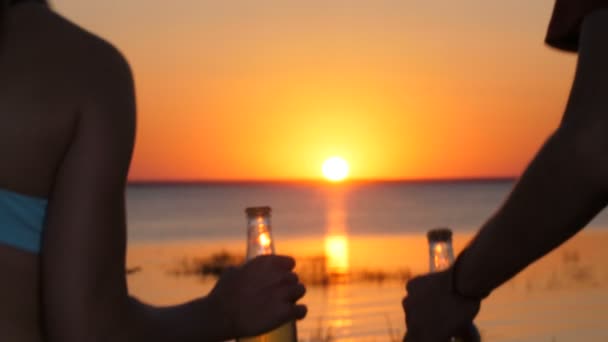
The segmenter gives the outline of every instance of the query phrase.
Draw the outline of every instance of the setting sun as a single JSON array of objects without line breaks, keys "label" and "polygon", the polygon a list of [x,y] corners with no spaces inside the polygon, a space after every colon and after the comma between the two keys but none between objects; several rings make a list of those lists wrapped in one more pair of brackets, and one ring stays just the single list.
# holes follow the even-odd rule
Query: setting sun
[{"label": "setting sun", "polygon": [[328,159],[323,163],[322,170],[323,174],[328,180],[336,182],[344,180],[348,176],[349,172],[349,166],[346,160],[340,157],[333,157]]}]

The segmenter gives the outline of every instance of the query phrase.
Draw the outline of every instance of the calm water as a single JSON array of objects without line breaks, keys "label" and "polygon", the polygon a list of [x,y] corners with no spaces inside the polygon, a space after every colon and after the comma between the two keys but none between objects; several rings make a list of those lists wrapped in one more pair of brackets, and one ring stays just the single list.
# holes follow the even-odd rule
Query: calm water
[{"label": "calm water", "polygon": [[[276,238],[321,237],[330,229],[343,231],[350,236],[363,235],[389,235],[422,232],[437,226],[448,226],[459,232],[475,230],[498,208],[514,184],[510,181],[479,182],[393,183],[375,183],[332,186],[328,184],[199,184],[177,185],[132,185],[128,189],[129,238],[131,242],[195,239],[237,239],[245,236],[245,219],[244,208],[249,206],[270,205],[273,209],[273,223]],[[590,224],[593,229],[608,227],[608,214],[604,212]]]},{"label": "calm water", "polygon": [[[179,260],[231,246],[237,253],[245,247],[237,242],[245,239],[245,207],[270,204],[274,211],[273,220],[275,237],[279,246],[283,240],[300,247],[312,240],[325,253],[327,269],[333,272],[354,272],[361,269],[398,269],[418,263],[422,272],[426,271],[428,254],[423,232],[435,226],[448,226],[461,233],[474,231],[495,211],[508,194],[513,185],[511,181],[483,182],[392,183],[358,184],[332,186],[325,184],[207,184],[185,185],[133,185],[128,188],[129,236],[131,242],[153,242],[151,249],[132,256],[130,266],[141,266],[143,271],[129,277],[130,287],[137,296],[156,304],[178,303],[205,294],[214,284],[193,278],[173,276],[166,272]],[[493,296],[486,302],[477,322],[486,340],[503,342],[572,341],[585,334],[584,341],[608,341],[608,330],[604,328],[608,313],[605,309],[608,298],[607,291],[553,291],[529,292],[528,286],[542,287],[549,280],[554,284],[560,269],[548,268],[549,278],[526,278],[505,287],[505,291]],[[375,342],[400,341],[405,327],[400,303],[405,293],[403,283],[399,281],[378,282],[358,282],[338,283],[331,286],[311,286],[304,300],[310,309],[307,319],[298,323],[299,338],[306,342],[327,341],[322,337],[332,336],[332,342]],[[582,254],[581,263],[587,271],[606,275],[600,283],[608,287],[608,270],[592,256],[587,258]],[[604,212],[590,224],[593,230],[608,228],[608,215]],[[576,248],[581,254],[595,249]]]}]

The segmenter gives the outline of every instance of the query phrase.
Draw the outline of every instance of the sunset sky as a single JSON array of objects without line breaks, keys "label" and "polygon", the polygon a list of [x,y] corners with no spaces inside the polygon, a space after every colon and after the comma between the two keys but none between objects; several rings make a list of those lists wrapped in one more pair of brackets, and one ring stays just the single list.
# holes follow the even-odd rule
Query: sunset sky
[{"label": "sunset sky", "polygon": [[227,180],[320,179],[323,160],[338,155],[349,161],[352,179],[400,179],[517,176],[561,117],[574,71],[575,56],[550,50],[542,43],[554,0],[462,1],[394,0],[241,0],[180,0],[170,1],[148,0],[52,0],[56,9],[77,23],[113,42],[129,59],[135,75],[138,95],[139,119],[137,143],[131,175],[131,180]]}]

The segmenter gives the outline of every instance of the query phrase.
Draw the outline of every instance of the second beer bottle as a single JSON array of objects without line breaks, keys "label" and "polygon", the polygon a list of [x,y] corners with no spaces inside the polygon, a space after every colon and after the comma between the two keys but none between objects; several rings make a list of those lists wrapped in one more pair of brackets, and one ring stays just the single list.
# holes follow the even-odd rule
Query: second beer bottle
[{"label": "second beer bottle", "polygon": [[[446,270],[451,266],[454,261],[454,256],[452,242],[452,231],[447,228],[440,228],[438,229],[430,230],[427,235],[429,244],[430,272],[438,272]],[[450,338],[448,342],[480,342],[481,340],[479,332],[475,325],[472,322],[469,327],[456,336]]]},{"label": "second beer bottle", "polygon": [[[253,207],[246,209],[247,221],[247,260],[250,260],[258,256],[263,255],[275,254],[275,249],[271,225],[271,207]],[[295,321],[291,321],[271,331],[256,337],[239,338],[236,342],[297,342],[297,334]],[[266,308],[260,308],[261,311]]]}]

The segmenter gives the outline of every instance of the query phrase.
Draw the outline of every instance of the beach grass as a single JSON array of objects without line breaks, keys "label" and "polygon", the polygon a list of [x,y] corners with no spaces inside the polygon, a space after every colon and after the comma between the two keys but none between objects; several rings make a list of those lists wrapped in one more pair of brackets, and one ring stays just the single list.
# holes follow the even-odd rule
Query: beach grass
[{"label": "beach grass", "polygon": [[[381,284],[388,281],[397,281],[405,283],[414,276],[412,272],[409,268],[403,268],[392,271],[377,269],[366,268],[350,270],[347,272],[341,272],[329,271],[326,266],[327,261],[325,256],[316,256],[297,258],[297,271],[300,281],[309,286],[328,286],[339,284],[358,282],[373,283]],[[207,257],[183,257],[170,268],[167,273],[176,277],[187,276],[199,277],[205,279],[215,279],[220,276],[227,268],[236,267],[242,264],[245,259],[243,255],[235,254],[229,252],[224,249]]]}]

